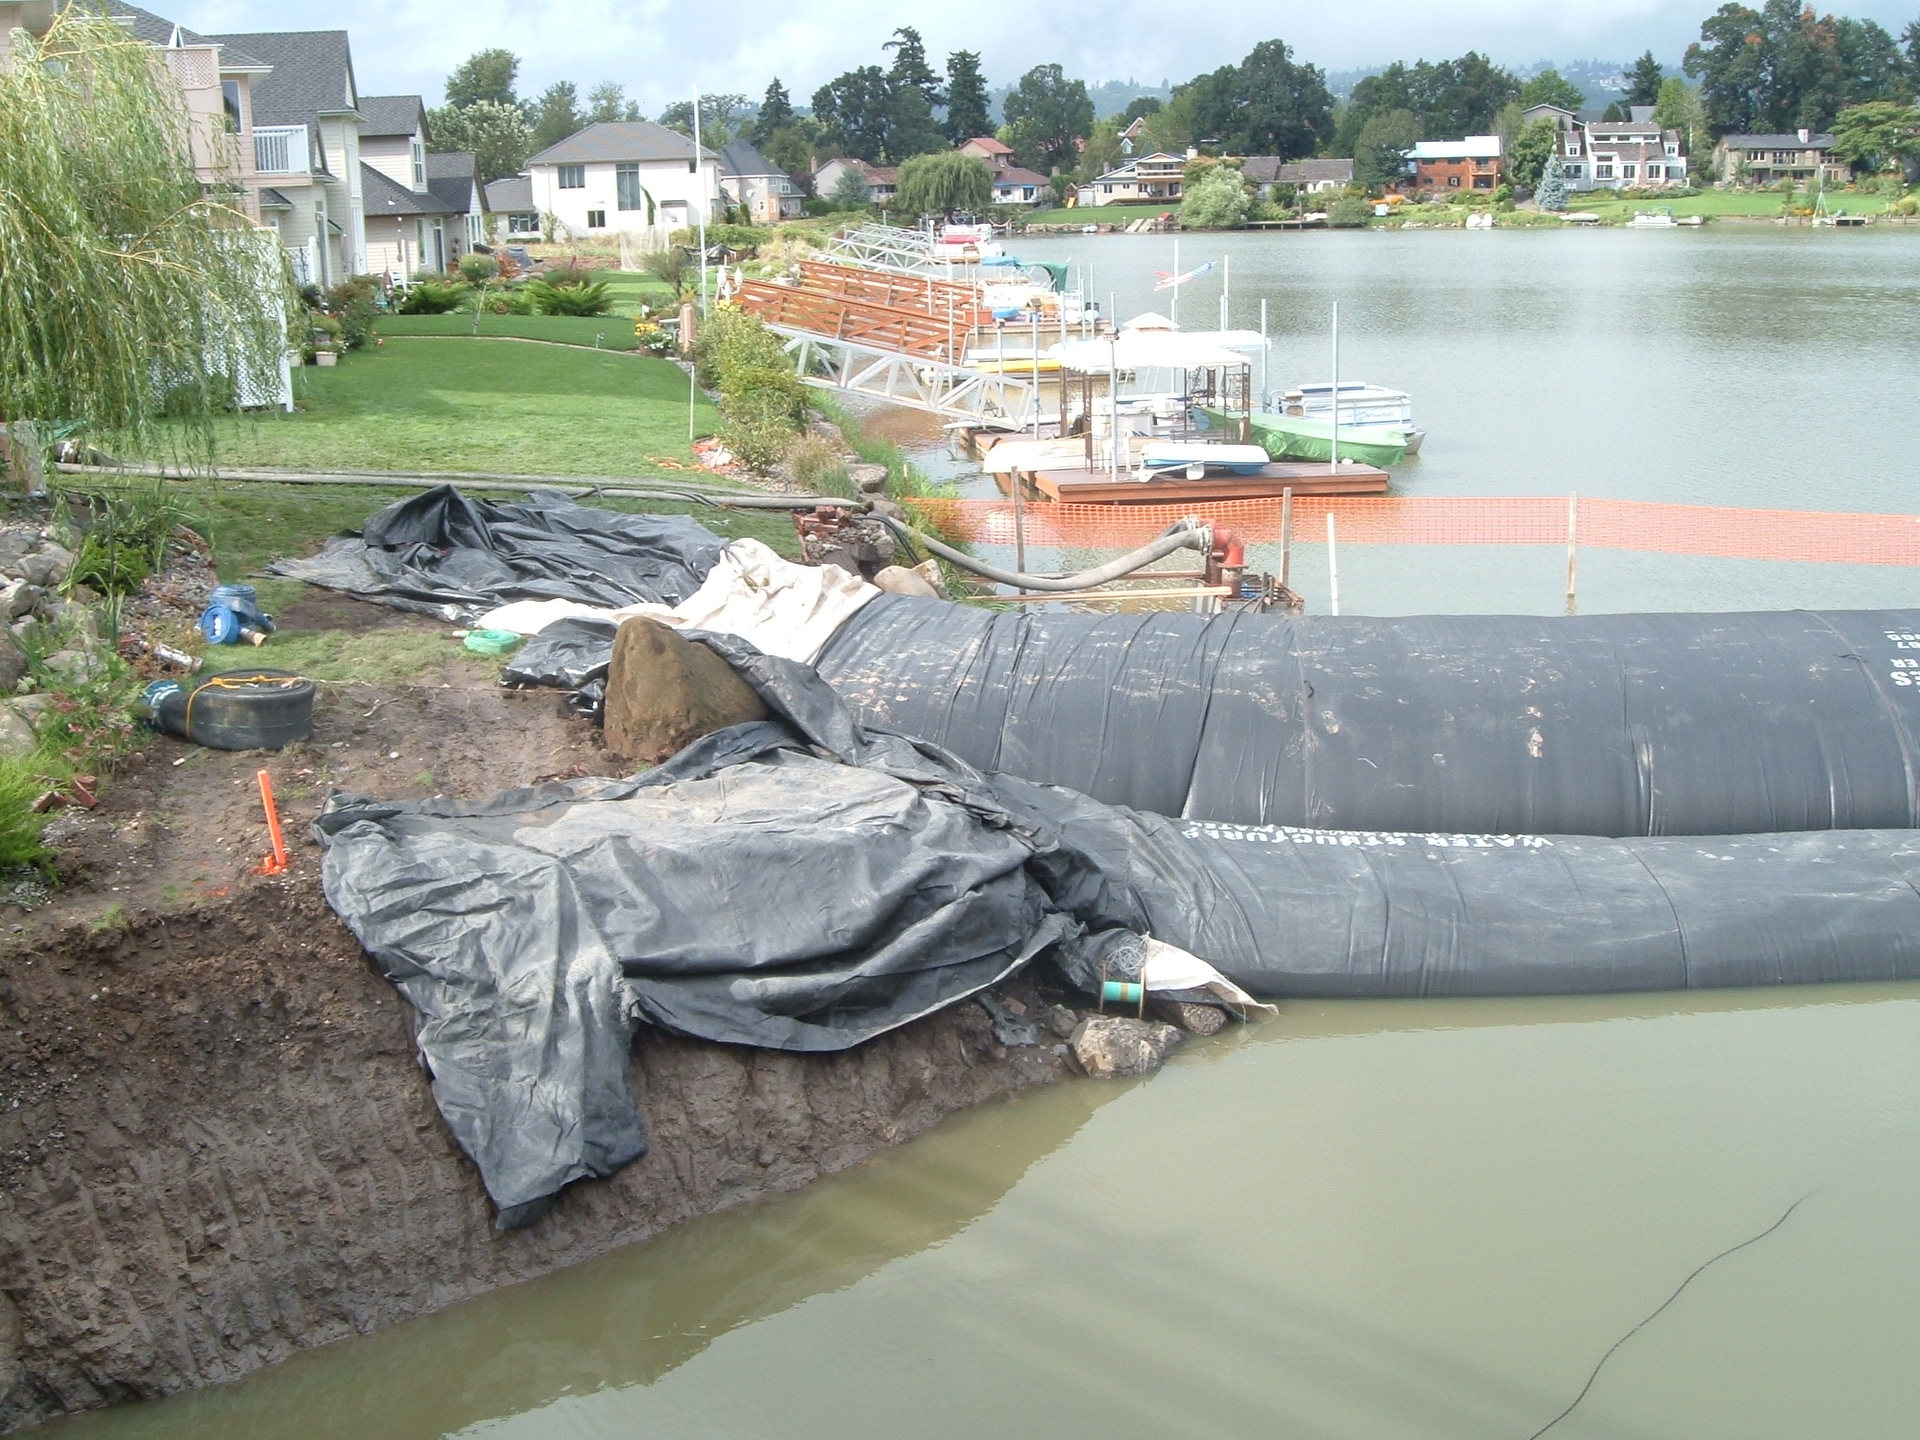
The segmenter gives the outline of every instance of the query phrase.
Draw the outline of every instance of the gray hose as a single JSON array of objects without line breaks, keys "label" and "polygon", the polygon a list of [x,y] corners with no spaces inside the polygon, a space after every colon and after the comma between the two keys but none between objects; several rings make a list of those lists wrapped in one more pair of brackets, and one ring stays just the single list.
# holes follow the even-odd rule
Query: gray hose
[{"label": "gray hose", "polygon": [[1177,550],[1187,548],[1205,551],[1211,548],[1211,527],[1205,522],[1191,517],[1177,522],[1151,543],[1094,569],[1067,576],[1041,576],[1009,571],[993,566],[946,545],[877,511],[871,516],[886,525],[902,540],[917,544],[958,567],[996,582],[1040,593],[1065,593],[1092,588],[1118,580]]}]

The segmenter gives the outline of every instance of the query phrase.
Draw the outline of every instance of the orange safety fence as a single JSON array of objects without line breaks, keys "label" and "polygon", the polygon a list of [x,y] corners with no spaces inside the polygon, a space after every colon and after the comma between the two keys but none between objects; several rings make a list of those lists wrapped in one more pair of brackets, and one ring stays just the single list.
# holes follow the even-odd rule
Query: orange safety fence
[{"label": "orange safety fence", "polygon": [[[1301,497],[1292,501],[1293,535],[1303,545],[1325,540],[1325,515],[1335,514],[1341,543],[1416,545],[1563,545],[1762,560],[1881,565],[1920,565],[1920,516],[1747,509],[1592,498],[1550,497]],[[1253,544],[1282,540],[1282,500],[1261,499],[1169,505],[1101,505],[1034,502],[1023,507],[1026,544],[1084,549],[1129,548],[1144,544],[1187,515],[1215,521]],[[1011,500],[917,499],[914,508],[949,534],[992,545],[1014,543],[1014,508]]]}]

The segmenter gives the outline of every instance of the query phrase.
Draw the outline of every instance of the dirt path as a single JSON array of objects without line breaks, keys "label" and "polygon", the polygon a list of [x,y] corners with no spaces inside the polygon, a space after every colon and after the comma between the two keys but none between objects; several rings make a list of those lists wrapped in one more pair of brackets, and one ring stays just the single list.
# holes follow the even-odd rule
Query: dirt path
[{"label": "dirt path", "polygon": [[[559,773],[617,773],[590,726],[568,717],[557,694],[505,692],[479,673],[448,640],[448,664],[405,685],[324,687],[313,740],[276,755],[218,753],[157,737],[91,812],[64,815],[53,829],[64,883],[44,905],[0,909],[0,1427],[13,1428],[63,1412],[230,1379],[309,1346],[365,1331],[637,1241],[679,1221],[800,1185],[910,1136],[964,1105],[1068,1073],[1050,1046],[999,1047],[979,1006],[961,1006],[845,1055],[800,1057],[643,1035],[632,1068],[655,1148],[612,1180],[573,1186],[548,1217],[524,1231],[499,1233],[475,1171],[449,1140],[413,1051],[411,1013],[324,904],[309,824],[330,787],[388,796],[481,795]],[[335,597],[309,594],[281,618],[308,628],[420,627],[427,622]],[[264,765],[281,795],[293,865],[278,878],[253,873],[268,846],[253,775]],[[1036,1005],[1046,999],[1023,981],[1014,991]]]}]

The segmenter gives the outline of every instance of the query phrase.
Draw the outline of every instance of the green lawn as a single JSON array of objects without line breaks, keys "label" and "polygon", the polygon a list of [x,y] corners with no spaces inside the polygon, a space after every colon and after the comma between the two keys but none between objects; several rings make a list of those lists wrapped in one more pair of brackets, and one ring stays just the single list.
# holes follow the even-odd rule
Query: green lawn
[{"label": "green lawn", "polygon": [[1142,219],[1151,219],[1170,210],[1177,213],[1180,207],[1177,201],[1170,203],[1096,206],[1052,209],[1028,215],[1025,219],[1027,224],[1036,225],[1107,224],[1125,224]]},{"label": "green lawn", "polygon": [[[671,362],[559,345],[537,345],[497,339],[399,337],[378,347],[345,354],[335,368],[303,367],[295,372],[296,414],[269,412],[231,418],[218,425],[217,456],[221,463],[319,469],[468,470],[528,474],[670,477],[672,472],[648,457],[688,462],[688,377]],[[716,430],[718,413],[702,394],[694,411],[697,434]]]},{"label": "green lawn", "polygon": [[[1786,195],[1776,191],[1731,191],[1707,190],[1697,195],[1672,199],[1602,197],[1598,194],[1569,196],[1569,211],[1585,211],[1599,215],[1605,222],[1630,220],[1635,211],[1670,207],[1676,217],[1692,216],[1776,218]],[[1854,214],[1877,214],[1887,208],[1887,197],[1862,192],[1828,191],[1826,201],[1828,208]]]},{"label": "green lawn", "polygon": [[630,317],[637,314],[639,305],[644,302],[657,312],[672,305],[671,293],[665,284],[642,272],[627,272],[604,270],[595,272],[595,279],[606,284],[612,294],[615,313]]},{"label": "green lawn", "polygon": [[[588,317],[556,316],[506,316],[487,314],[481,317],[478,332],[480,336],[508,337],[540,340],[610,350],[631,350],[636,348],[632,318],[623,314]],[[472,312],[431,315],[382,315],[376,322],[376,331],[383,336],[438,336],[473,337],[475,330]]]}]

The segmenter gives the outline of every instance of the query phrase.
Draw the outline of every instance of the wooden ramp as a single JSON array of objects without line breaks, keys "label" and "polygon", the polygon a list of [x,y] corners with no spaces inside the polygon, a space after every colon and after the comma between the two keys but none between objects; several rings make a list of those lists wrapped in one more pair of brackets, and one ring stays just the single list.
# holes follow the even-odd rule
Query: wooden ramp
[{"label": "wooden ramp", "polygon": [[803,288],[862,303],[916,311],[945,320],[951,314],[963,328],[972,328],[983,314],[979,286],[941,280],[928,276],[875,271],[818,261],[802,261],[799,267]]},{"label": "wooden ramp", "polygon": [[855,342],[869,347],[956,365],[963,357],[970,326],[964,318],[929,314],[923,309],[910,309],[866,302],[810,289],[746,279],[735,296],[738,304],[767,324],[828,339]]},{"label": "wooden ramp", "polygon": [[1124,504],[1169,504],[1185,502],[1261,499],[1277,499],[1288,489],[1297,497],[1382,495],[1388,490],[1388,471],[1368,465],[1342,463],[1334,473],[1326,463],[1274,462],[1254,476],[1224,475],[1192,480],[1179,476],[1140,481],[1086,469],[1050,469],[1023,476],[1045,497],[1065,503]]}]

